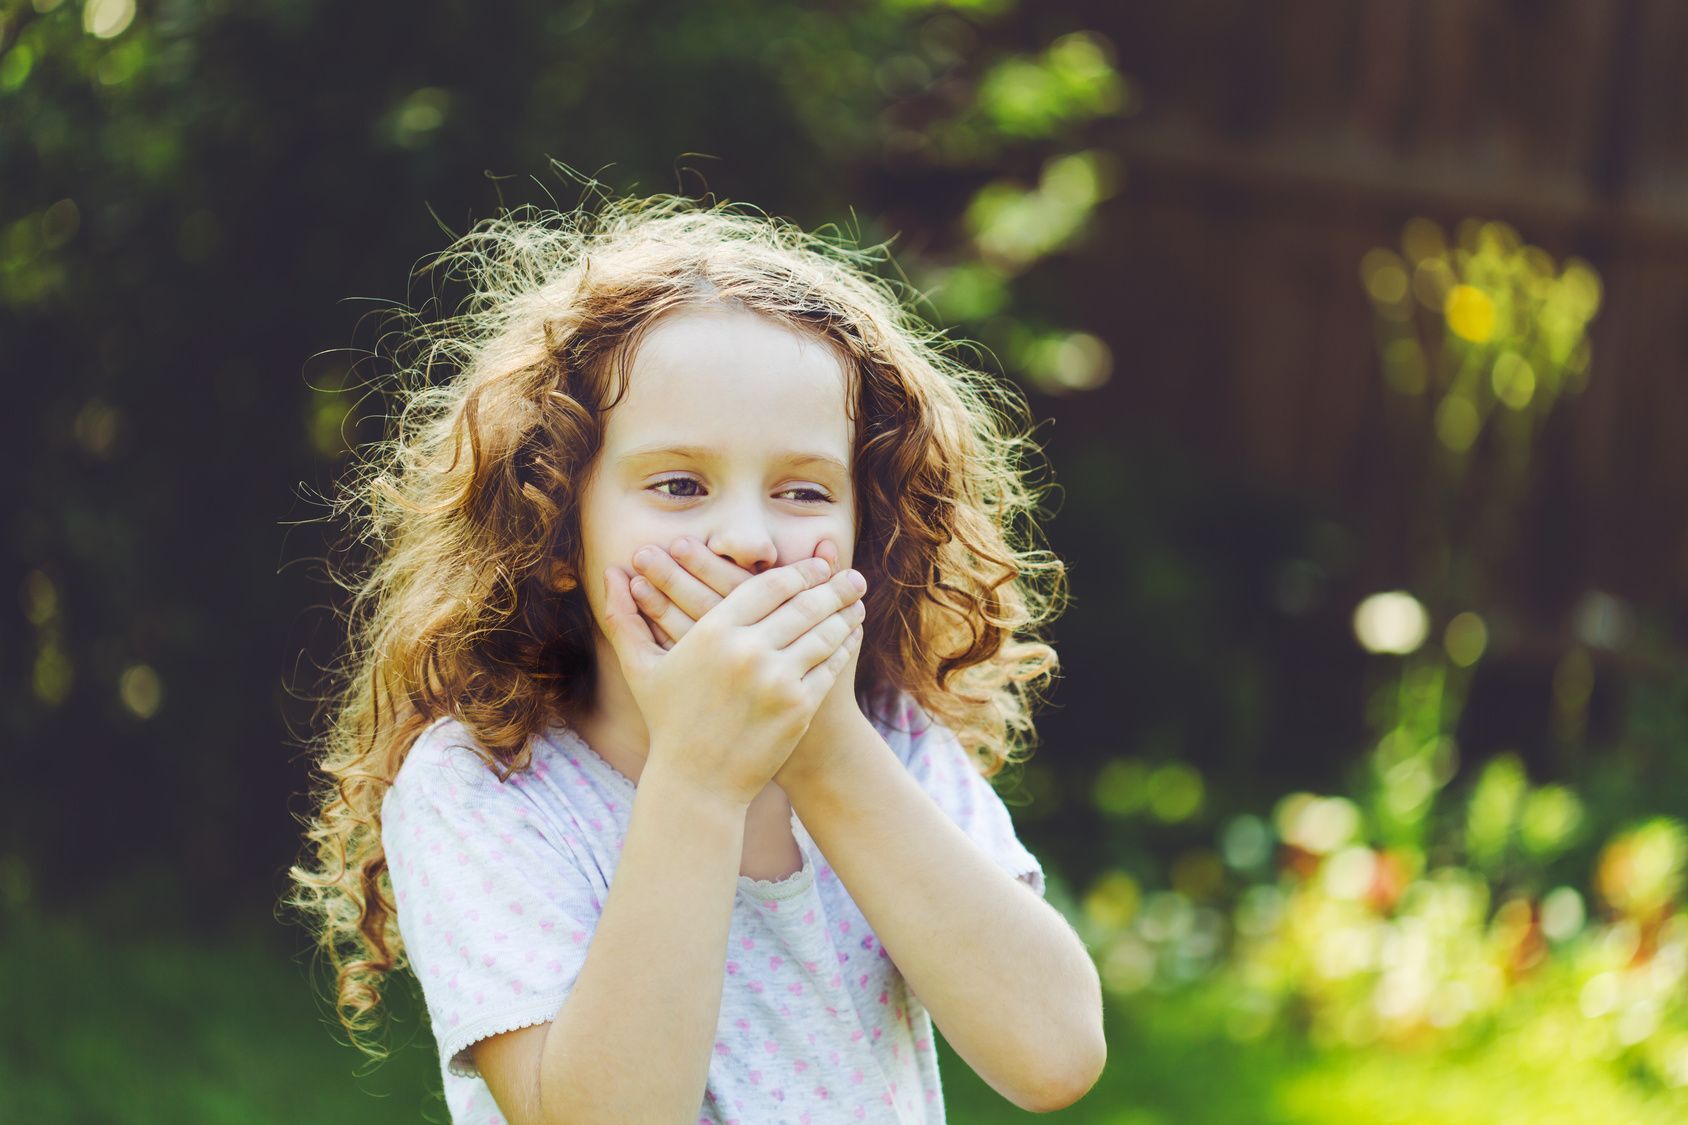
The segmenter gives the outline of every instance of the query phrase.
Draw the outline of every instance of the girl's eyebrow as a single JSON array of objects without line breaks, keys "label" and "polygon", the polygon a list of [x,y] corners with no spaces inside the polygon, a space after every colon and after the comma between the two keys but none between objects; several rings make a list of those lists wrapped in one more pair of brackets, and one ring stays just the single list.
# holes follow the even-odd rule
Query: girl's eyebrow
[{"label": "girl's eyebrow", "polygon": [[[722,456],[721,451],[710,447],[695,445],[664,445],[640,447],[623,454],[618,460],[622,465],[650,458],[676,458],[709,461],[718,459]],[[791,465],[820,464],[834,469],[848,476],[848,469],[844,462],[834,456],[820,452],[793,450],[776,451],[775,457]]]}]

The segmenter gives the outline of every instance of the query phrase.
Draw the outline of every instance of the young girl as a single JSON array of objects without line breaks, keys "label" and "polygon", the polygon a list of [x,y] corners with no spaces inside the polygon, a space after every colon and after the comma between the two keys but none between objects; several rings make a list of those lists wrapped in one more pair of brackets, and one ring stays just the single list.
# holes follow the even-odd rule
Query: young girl
[{"label": "young girl", "polygon": [[[1030,545],[1037,499],[1021,459],[1030,442],[1003,422],[1019,402],[950,357],[886,284],[859,267],[870,257],[757,213],[660,196],[606,202],[597,213],[509,213],[468,233],[440,260],[465,267],[474,295],[459,313],[415,332],[419,373],[396,434],[369,463],[363,529],[377,556],[354,590],[352,639],[321,754],[306,862],[293,868],[291,904],[306,911],[337,972],[339,1015],[354,1037],[372,1027],[386,973],[409,967],[425,998],[453,1122],[943,1122],[932,1022],[984,1080],[1021,1107],[1041,1111],[1069,1104],[1093,1084],[1105,1059],[1098,978],[1081,941],[1043,898],[1044,877],[988,780],[1031,741],[1034,692],[1055,673],[1055,651],[1034,636],[1063,596],[1062,563]],[[438,356],[453,363],[445,382],[428,379]]]}]

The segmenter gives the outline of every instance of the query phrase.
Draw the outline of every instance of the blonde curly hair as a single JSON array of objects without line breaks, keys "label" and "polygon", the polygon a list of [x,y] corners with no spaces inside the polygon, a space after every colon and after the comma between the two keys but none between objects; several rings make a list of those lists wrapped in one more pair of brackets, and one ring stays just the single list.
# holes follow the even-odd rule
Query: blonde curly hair
[{"label": "blonde curly hair", "polygon": [[480,223],[419,269],[465,279],[470,291],[455,313],[432,322],[402,307],[395,360],[399,407],[388,436],[366,447],[331,499],[332,515],[368,553],[354,580],[330,575],[349,595],[346,648],[330,671],[325,731],[308,743],[313,769],[303,862],[292,867],[284,906],[299,915],[334,970],[339,1021],[369,1056],[386,1054],[359,1036],[375,1026],[384,977],[405,962],[381,837],[381,803],[418,732],[444,714],[467,724],[500,778],[529,765],[529,738],[589,695],[594,669],[590,612],[581,585],[577,493],[600,447],[604,416],[625,391],[629,358],[656,318],[677,308],[729,301],[830,343],[847,361],[857,428],[853,472],[861,517],[853,564],[869,578],[857,692],[901,689],[955,733],[990,778],[1035,742],[1030,709],[1058,668],[1055,650],[1036,635],[1065,605],[1065,565],[1037,543],[1043,490],[1031,482],[1026,404],[1018,392],[954,359],[950,342],[913,313],[894,285],[870,271],[881,247],[860,248],[748,208],[666,195],[610,199],[566,213],[523,207]]}]

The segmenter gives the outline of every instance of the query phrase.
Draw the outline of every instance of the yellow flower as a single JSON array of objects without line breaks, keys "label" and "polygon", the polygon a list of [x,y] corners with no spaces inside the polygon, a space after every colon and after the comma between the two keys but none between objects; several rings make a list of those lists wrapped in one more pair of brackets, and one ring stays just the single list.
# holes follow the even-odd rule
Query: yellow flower
[{"label": "yellow flower", "polygon": [[1473,343],[1483,343],[1492,337],[1495,328],[1496,312],[1493,301],[1485,292],[1470,285],[1462,284],[1455,286],[1449,291],[1445,300],[1444,313],[1449,328],[1458,336]]}]

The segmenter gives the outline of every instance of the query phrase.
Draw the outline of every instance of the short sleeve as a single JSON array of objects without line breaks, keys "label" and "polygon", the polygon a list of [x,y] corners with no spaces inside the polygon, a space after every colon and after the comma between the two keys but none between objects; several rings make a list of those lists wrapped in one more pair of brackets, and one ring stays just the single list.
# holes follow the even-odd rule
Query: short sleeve
[{"label": "short sleeve", "polygon": [[940,807],[960,827],[1005,871],[1027,883],[1041,897],[1045,894],[1045,880],[1040,861],[1019,841],[1006,803],[979,771],[953,732],[904,695],[901,706],[895,709],[900,717],[886,737],[903,758],[911,774]]},{"label": "short sleeve", "polygon": [[421,985],[442,1062],[453,1075],[479,1076],[468,1046],[485,1037],[553,1020],[578,975],[600,910],[592,887],[573,854],[547,838],[542,817],[516,783],[501,781],[472,749],[449,737],[466,731],[455,720],[423,731],[383,800],[382,838],[396,901],[397,922],[411,967]]}]

